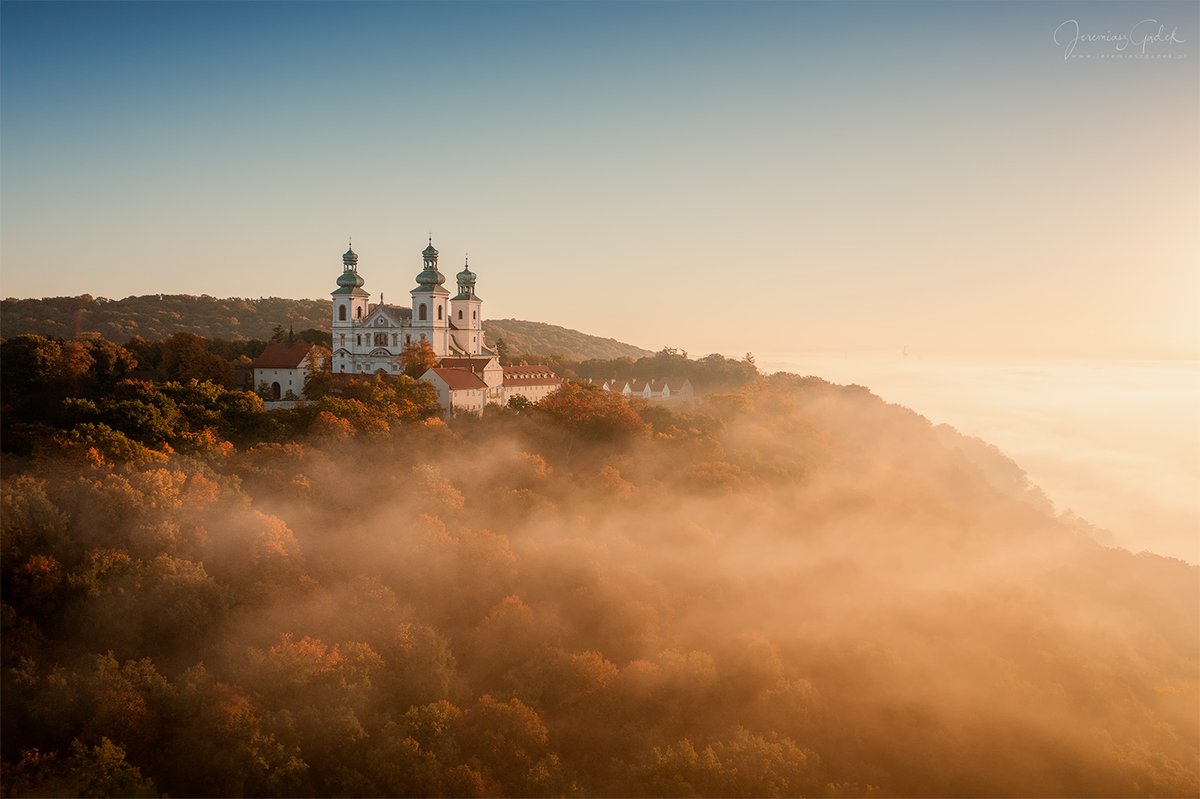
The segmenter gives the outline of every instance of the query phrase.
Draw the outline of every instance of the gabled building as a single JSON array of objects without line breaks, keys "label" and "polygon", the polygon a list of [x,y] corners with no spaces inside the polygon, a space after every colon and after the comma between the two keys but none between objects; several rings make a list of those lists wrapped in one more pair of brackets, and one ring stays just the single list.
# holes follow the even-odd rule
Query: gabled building
[{"label": "gabled building", "polygon": [[473,357],[469,358],[457,357],[442,358],[439,363],[441,368],[463,369],[479,377],[486,384],[486,402],[494,404],[505,404],[507,400],[504,394],[504,369],[500,366],[498,356],[489,357]]},{"label": "gabled building", "polygon": [[651,380],[651,400],[689,400],[695,398],[695,391],[689,379],[685,378],[667,378]]},{"label": "gabled building", "polygon": [[296,400],[303,397],[304,387],[309,368],[323,368],[323,363],[313,363],[313,358],[319,358],[319,350],[309,343],[287,344],[272,341],[252,363],[254,389],[263,391],[269,400]]},{"label": "gabled building", "polygon": [[513,397],[522,397],[535,404],[561,386],[562,381],[549,367],[541,365],[500,366],[497,357],[488,358],[442,358],[437,367],[428,370],[421,379],[431,383],[438,389],[440,403],[448,415],[463,412],[481,413],[488,404],[505,406]]},{"label": "gabled building", "polygon": [[427,370],[420,379],[433,385],[438,393],[439,402],[447,416],[463,413],[481,414],[486,404],[487,385],[480,376],[466,369],[437,367]]},{"label": "gabled building", "polygon": [[523,364],[503,367],[503,382],[505,402],[514,397],[520,396],[535,404],[560,387],[562,381],[548,366]]},{"label": "gabled building", "polygon": [[596,385],[605,390],[621,394],[628,398],[639,398],[649,401],[690,400],[695,398],[695,390],[688,378],[656,378],[650,380],[613,378],[599,381],[588,380],[588,385]]}]

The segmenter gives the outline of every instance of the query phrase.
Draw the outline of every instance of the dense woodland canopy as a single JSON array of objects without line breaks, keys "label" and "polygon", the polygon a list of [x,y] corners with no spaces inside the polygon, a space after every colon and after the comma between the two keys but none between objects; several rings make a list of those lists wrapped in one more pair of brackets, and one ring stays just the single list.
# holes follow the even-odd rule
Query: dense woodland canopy
[{"label": "dense woodland canopy", "polygon": [[[330,300],[267,298],[217,298],[209,296],[154,294],[114,300],[89,295],[32,299],[8,298],[0,302],[0,329],[6,338],[29,334],[68,339],[82,333],[94,333],[119,344],[135,338],[156,342],[181,333],[233,342],[270,339],[278,330],[323,331],[325,341],[313,340],[329,347]],[[508,355],[529,357],[536,354],[552,354],[572,360],[627,358],[635,359],[652,354],[648,350],[554,325],[511,319],[485,320],[483,324],[489,343],[503,342]]]},{"label": "dense woodland canopy", "polygon": [[[570,383],[537,406],[442,422],[428,387],[407,377],[362,381],[300,409],[266,412],[257,396],[200,379],[128,381],[139,355],[98,338],[62,341],[20,336],[0,346],[2,414],[3,791],[6,795],[215,796],[532,796],[1195,795],[1199,792],[1200,570],[1176,560],[1100,546],[1082,523],[1062,520],[1016,466],[992,447],[880,400],[865,389],[785,374],[759,376],[750,361],[690,360],[671,350],[626,367],[679,371],[708,386],[702,405],[647,405]],[[620,363],[570,364],[577,373],[611,373]]]}]

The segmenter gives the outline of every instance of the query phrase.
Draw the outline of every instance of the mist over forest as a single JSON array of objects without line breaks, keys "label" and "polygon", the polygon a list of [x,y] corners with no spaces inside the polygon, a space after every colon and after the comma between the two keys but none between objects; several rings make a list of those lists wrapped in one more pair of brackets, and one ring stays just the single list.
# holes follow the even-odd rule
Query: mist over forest
[{"label": "mist over forest", "polygon": [[[198,384],[116,384],[24,452],[5,454],[3,476],[3,754],[5,795],[246,796],[1191,796],[1200,793],[1200,569],[1177,560],[1101,546],[1082,521],[1062,519],[1016,465],[994,448],[854,387],[783,373],[753,378],[698,405],[647,405],[572,384],[537,406],[442,422],[416,385],[378,381],[303,412],[265,412],[252,396]],[[133,414],[140,403],[175,421],[151,437]]]}]

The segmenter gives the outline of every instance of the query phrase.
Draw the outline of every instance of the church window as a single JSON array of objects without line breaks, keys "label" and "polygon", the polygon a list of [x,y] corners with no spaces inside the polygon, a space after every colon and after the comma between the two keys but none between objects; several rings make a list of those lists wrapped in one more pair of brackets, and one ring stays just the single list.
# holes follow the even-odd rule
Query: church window
[{"label": "church window", "polygon": [[360,305],[356,310],[356,317],[361,320],[363,313],[363,309]]},{"label": "church window", "polygon": [[339,334],[339,345],[344,347],[346,342],[346,334],[342,333],[343,334]]},{"label": "church window", "polygon": [[361,340],[361,335],[356,335],[356,344],[357,346],[361,346],[362,341]]},{"label": "church window", "polygon": [[421,321],[427,320],[427,311],[426,307],[423,303],[418,306],[418,319]]},{"label": "church window", "polygon": [[374,345],[378,347],[387,345],[387,333],[376,333],[374,336]]},{"label": "church window", "polygon": [[464,319],[463,318],[463,313],[461,309],[459,309],[457,314],[457,318],[460,320]]},{"label": "church window", "polygon": [[437,316],[439,321],[443,319],[443,307],[440,305],[438,305],[437,310]]},{"label": "church window", "polygon": [[391,335],[392,341],[392,347],[394,348],[398,346],[398,334],[394,333]]},{"label": "church window", "polygon": [[340,305],[338,311],[339,309],[339,321],[346,321],[346,308],[344,305]]},{"label": "church window", "polygon": [[411,336],[410,334],[406,334],[405,338],[406,344],[407,345],[412,343]]},{"label": "church window", "polygon": [[472,312],[472,320],[475,320],[476,318],[477,313],[474,309]]}]

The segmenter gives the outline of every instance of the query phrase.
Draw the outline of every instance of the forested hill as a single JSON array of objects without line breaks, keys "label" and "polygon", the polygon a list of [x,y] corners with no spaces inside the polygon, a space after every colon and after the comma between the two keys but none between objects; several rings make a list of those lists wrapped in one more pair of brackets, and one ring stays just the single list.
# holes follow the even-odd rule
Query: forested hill
[{"label": "forested hill", "polygon": [[[291,327],[297,332],[308,329],[329,330],[329,302],[325,300],[291,299],[272,297],[255,299],[163,294],[153,294],[114,300],[89,296],[31,299],[6,299],[0,302],[0,332],[6,339],[27,333],[66,338],[83,331],[97,332],[110,341],[122,343],[137,335],[148,340],[160,340],[177,333],[192,333],[208,338],[233,339],[270,339],[275,326]],[[491,343],[503,338],[511,354],[556,354],[571,360],[606,359],[651,355],[650,351],[607,338],[602,338],[546,323],[509,319],[483,322]]]},{"label": "forested hill", "polygon": [[252,299],[163,294],[152,294],[116,300],[87,296],[32,299],[6,299],[0,302],[0,331],[6,339],[28,333],[57,337],[70,337],[80,332],[97,332],[110,341],[123,343],[136,335],[153,341],[179,333],[191,333],[208,338],[235,339],[270,339],[275,325],[291,326],[297,331],[313,328],[327,331],[330,326],[329,301],[276,298]]},{"label": "forested hill", "polygon": [[603,359],[608,360],[627,357],[635,359],[653,355],[651,351],[618,341],[612,338],[602,338],[551,324],[513,319],[484,320],[484,326],[488,342],[494,345],[498,340],[503,339],[510,353],[557,354],[575,360]]},{"label": "forested hill", "polygon": [[1076,520],[1058,517],[1017,466],[990,449],[856,387],[778,372],[693,404],[648,404],[571,382],[536,405],[442,419],[433,386],[407,377],[361,380],[306,406],[267,411],[258,396],[199,381],[114,381],[121,348],[87,337],[72,343],[8,340],[0,354],[0,612],[0,796],[892,797],[1200,796],[1200,566],[1100,546]]}]

